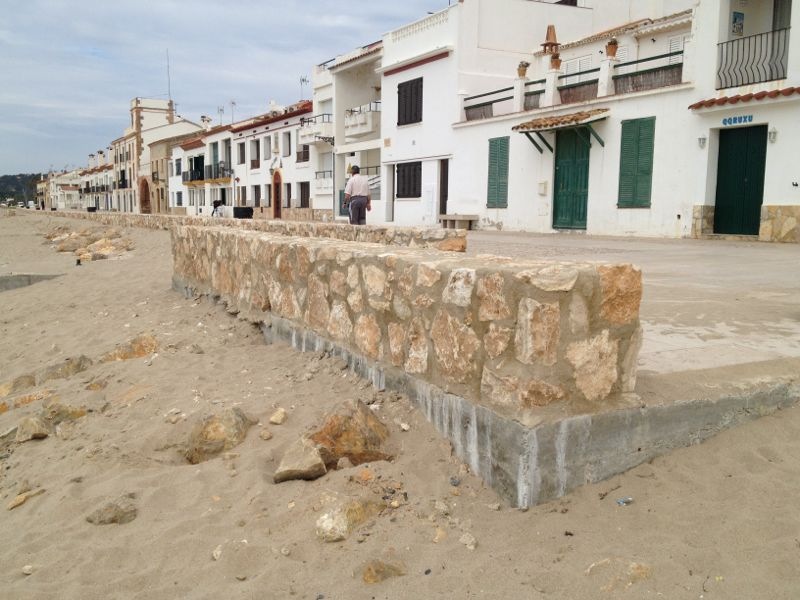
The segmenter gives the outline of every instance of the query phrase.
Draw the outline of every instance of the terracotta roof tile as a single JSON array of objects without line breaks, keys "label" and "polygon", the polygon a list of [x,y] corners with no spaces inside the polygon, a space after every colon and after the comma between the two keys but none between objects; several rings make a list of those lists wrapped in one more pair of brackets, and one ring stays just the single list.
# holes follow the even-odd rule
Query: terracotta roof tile
[{"label": "terracotta roof tile", "polygon": [[512,130],[521,132],[532,131],[541,131],[582,124],[603,118],[610,112],[609,109],[592,109],[590,110],[550,117],[544,117],[532,120],[513,127]]},{"label": "terracotta roof tile", "polygon": [[722,106],[726,104],[735,104],[739,102],[748,102],[752,100],[760,101],[766,98],[788,97],[794,94],[800,94],[800,87],[789,87],[785,88],[766,91],[760,91],[756,93],[749,93],[741,95],[726,96],[701,100],[692,104],[687,108],[694,110],[716,106]]}]

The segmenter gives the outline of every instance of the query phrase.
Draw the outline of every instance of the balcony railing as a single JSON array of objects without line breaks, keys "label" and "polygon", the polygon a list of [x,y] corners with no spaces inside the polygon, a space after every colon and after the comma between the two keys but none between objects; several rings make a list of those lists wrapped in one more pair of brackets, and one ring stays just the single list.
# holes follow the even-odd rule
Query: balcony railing
[{"label": "balcony railing", "polygon": [[182,172],[182,182],[185,183],[200,181],[203,181],[205,177],[203,171],[195,169]]},{"label": "balcony railing", "polygon": [[302,149],[296,152],[296,163],[307,162],[310,160],[310,152],[307,146]]},{"label": "balcony railing", "polygon": [[345,110],[344,127],[346,136],[351,137],[360,137],[377,133],[380,127],[381,101],[374,101],[367,104]]},{"label": "balcony railing", "polygon": [[681,83],[683,70],[683,50],[682,50],[614,65],[614,69],[619,71],[613,76],[615,94],[621,94],[649,90]]},{"label": "balcony railing", "polygon": [[124,179],[120,179],[115,185],[116,189],[128,189],[129,185],[127,181]]},{"label": "balcony railing", "polygon": [[558,86],[561,102],[563,104],[586,101],[597,97],[598,89],[598,78],[586,79],[585,76],[593,76],[600,72],[599,67],[573,73],[561,75],[557,78],[565,83]]},{"label": "balcony railing", "polygon": [[230,168],[226,167],[225,163],[221,163],[209,165],[205,166],[205,180],[216,179],[221,179],[230,178],[231,174]]},{"label": "balcony railing", "polygon": [[333,115],[328,113],[324,113],[315,116],[301,119],[301,125],[298,133],[299,143],[304,144],[327,143],[333,141]]},{"label": "balcony railing", "polygon": [[716,88],[721,89],[772,81],[786,78],[788,63],[789,37],[790,28],[786,28],[760,34],[739,38],[718,44],[718,67]]}]

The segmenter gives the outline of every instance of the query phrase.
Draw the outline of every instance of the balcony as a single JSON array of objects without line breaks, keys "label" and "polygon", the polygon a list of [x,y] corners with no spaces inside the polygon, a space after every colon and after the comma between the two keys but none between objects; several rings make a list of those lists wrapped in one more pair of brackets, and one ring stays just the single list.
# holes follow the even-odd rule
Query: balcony
[{"label": "balcony", "polygon": [[118,189],[128,189],[129,185],[128,181],[124,179],[120,179],[115,185],[117,190]]},{"label": "balcony", "polygon": [[333,115],[326,113],[307,118],[301,119],[301,125],[298,134],[298,142],[305,145],[325,143],[329,143],[329,140],[333,140],[334,135],[333,130]]},{"label": "balcony", "polygon": [[380,101],[375,101],[370,103],[349,109],[345,111],[344,128],[346,137],[351,138],[361,138],[379,133],[380,129],[381,107]]},{"label": "balcony", "polygon": [[195,169],[182,172],[182,182],[187,183],[202,182],[205,178],[204,174],[202,170]]},{"label": "balcony", "polygon": [[261,168],[260,167],[260,160],[261,159],[257,158],[255,159],[251,159],[250,162],[250,169],[252,170]]},{"label": "balcony", "polygon": [[613,65],[616,72],[613,76],[615,94],[622,94],[643,91],[682,83],[683,69],[683,50]]},{"label": "balcony", "polygon": [[231,170],[222,162],[219,163],[205,166],[205,180],[217,180],[230,179],[231,175]]},{"label": "balcony", "polygon": [[[597,98],[599,79],[596,78],[600,70],[599,68],[593,68],[575,73],[560,75],[558,78],[560,84],[558,88],[562,105],[566,104],[591,100]],[[586,76],[592,77],[587,80]]]},{"label": "balcony", "polygon": [[716,89],[722,89],[772,81],[786,78],[788,63],[789,37],[790,28],[786,28],[741,38],[717,44],[718,66]]},{"label": "balcony", "polygon": [[333,171],[331,170],[315,171],[315,181],[314,185],[316,194],[330,194],[333,190]]}]

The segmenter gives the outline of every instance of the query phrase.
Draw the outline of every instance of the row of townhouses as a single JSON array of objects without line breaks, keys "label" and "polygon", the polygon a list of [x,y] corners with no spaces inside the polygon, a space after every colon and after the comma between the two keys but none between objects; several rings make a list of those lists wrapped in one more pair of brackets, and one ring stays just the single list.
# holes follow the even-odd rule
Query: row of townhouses
[{"label": "row of townhouses", "polygon": [[272,106],[263,115],[222,127],[177,118],[170,102],[136,99],[131,106],[131,127],[111,147],[108,157],[99,152],[80,176],[81,201],[100,210],[208,214],[220,204],[227,215],[261,218],[346,219],[343,192],[352,164],[369,177],[373,200],[367,223],[409,225],[468,224],[475,227],[542,232],[577,230],[598,234],[679,237],[732,234],[800,243],[800,50],[800,35],[789,35],[800,26],[800,11],[792,11],[792,0],[463,0],[385,34],[374,42],[314,67],[312,99],[288,107]]}]

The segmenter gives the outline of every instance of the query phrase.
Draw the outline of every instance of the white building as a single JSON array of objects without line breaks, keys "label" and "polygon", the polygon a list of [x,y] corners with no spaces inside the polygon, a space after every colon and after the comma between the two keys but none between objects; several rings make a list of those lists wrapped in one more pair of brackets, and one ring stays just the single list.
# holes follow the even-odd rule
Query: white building
[{"label": "white building", "polygon": [[96,210],[111,210],[111,197],[113,189],[113,165],[106,160],[106,156],[104,150],[98,150],[96,154],[89,154],[88,164],[85,170],[80,171],[80,187],[79,192],[80,208],[92,208]]},{"label": "white building", "polygon": [[222,203],[224,216],[231,216],[250,211],[237,211],[236,208],[251,208],[255,218],[274,218],[311,219],[311,193],[314,175],[308,146],[298,142],[301,120],[312,113],[311,101],[302,101],[285,108],[273,104],[268,113],[229,125],[213,128],[173,148],[169,183],[170,205],[174,213],[210,215],[215,202]]},{"label": "white building", "polygon": [[131,125],[125,131],[123,136],[113,141],[110,147],[110,155],[113,159],[115,177],[112,198],[112,209],[126,212],[151,213],[151,198],[148,179],[151,173],[150,144],[156,141],[202,130],[201,126],[176,115],[173,102],[169,100],[135,98],[131,101],[130,110]]},{"label": "white building", "polygon": [[[324,67],[332,82],[315,81],[315,112],[324,112],[323,103],[332,98],[335,145],[334,189],[344,188],[339,172],[347,163],[368,164],[371,158],[348,153],[363,146],[349,146],[337,90],[339,75],[356,66],[366,66],[355,87],[370,90],[372,70],[380,74],[381,125],[373,145],[363,147],[380,155],[382,191],[367,219],[370,223],[435,224],[440,214],[470,215],[478,226],[544,232],[575,230],[617,235],[688,236],[719,232],[800,241],[800,188],[793,158],[800,149],[795,116],[800,105],[800,38],[788,36],[791,25],[800,25],[790,0],[586,0],[569,4],[520,0],[465,0],[383,36],[383,41]],[[546,43],[548,25],[555,25],[557,43]]]},{"label": "white building", "polygon": [[56,208],[60,210],[76,210],[81,208],[79,190],[81,178],[80,169],[74,169],[76,170],[52,173],[48,177],[48,195],[51,208]]}]

